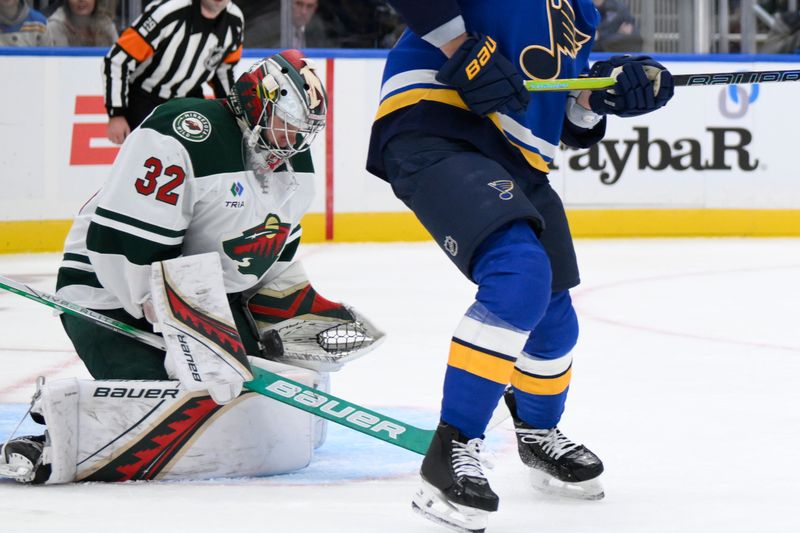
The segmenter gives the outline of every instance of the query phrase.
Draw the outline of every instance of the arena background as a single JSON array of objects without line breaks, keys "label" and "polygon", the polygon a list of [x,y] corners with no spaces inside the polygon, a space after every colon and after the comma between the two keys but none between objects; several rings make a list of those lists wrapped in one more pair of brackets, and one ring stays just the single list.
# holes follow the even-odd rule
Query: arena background
[{"label": "arena background", "polygon": [[[590,150],[559,152],[551,181],[565,202],[575,237],[800,236],[800,189],[797,185],[794,126],[796,122],[795,83],[769,83],[760,85],[681,87],[666,110],[639,118],[610,120],[607,138]],[[59,251],[75,212],[102,184],[118,149],[105,139],[106,118],[102,97],[101,67],[104,50],[80,48],[36,49],[0,49],[0,72],[6,73],[0,91],[3,108],[0,124],[0,253]],[[305,242],[415,241],[430,238],[410,212],[394,198],[388,185],[364,171],[371,122],[378,105],[380,78],[386,51],[315,50],[311,55],[317,63],[331,98],[329,126],[323,141],[315,143],[312,150],[317,170],[317,197],[303,223]],[[657,55],[674,73],[718,72],[799,68],[796,56],[703,55]],[[243,70],[269,50],[247,50],[238,69]]]}]

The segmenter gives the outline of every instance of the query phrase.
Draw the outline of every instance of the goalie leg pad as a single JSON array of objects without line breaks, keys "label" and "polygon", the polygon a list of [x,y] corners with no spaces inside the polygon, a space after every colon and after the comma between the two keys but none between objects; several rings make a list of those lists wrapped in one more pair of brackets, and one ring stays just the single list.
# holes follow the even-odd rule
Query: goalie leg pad
[{"label": "goalie leg pad", "polygon": [[170,377],[177,378],[188,391],[207,391],[217,403],[224,404],[236,398],[242,390],[243,382],[253,379],[242,342],[236,327],[224,288],[221,264],[217,253],[209,253],[184,257],[153,263],[151,273],[151,295],[153,307],[157,318],[157,328],[161,330],[167,346],[165,366]]},{"label": "goalie leg pad", "polygon": [[[316,438],[315,416],[266,397],[249,392],[222,406],[203,393],[187,391],[176,381],[100,381],[69,379],[46,383],[33,409],[45,417],[48,437],[43,454],[43,462],[51,465],[52,473],[47,483],[54,484],[77,481],[190,480],[224,477],[259,476],[287,473],[306,467],[312,459]],[[314,372],[262,360],[254,360],[253,364],[312,387],[320,377]]]},{"label": "goalie leg pad", "polygon": [[46,483],[51,484],[67,483],[74,480],[77,468],[75,459],[77,455],[78,445],[78,425],[80,386],[79,380],[72,378],[48,382],[44,382],[37,391],[31,411],[39,420],[54,421],[47,428],[47,437],[42,456],[42,463],[51,465],[51,473]]}]

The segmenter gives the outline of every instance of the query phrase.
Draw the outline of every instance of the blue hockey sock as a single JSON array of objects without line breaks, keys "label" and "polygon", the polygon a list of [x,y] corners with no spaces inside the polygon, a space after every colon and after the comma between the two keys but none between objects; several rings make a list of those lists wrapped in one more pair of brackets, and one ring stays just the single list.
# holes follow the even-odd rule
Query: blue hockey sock
[{"label": "blue hockey sock", "polygon": [[545,315],[532,333],[516,363],[511,382],[514,387],[517,404],[517,415],[529,425],[542,429],[548,429],[557,425],[563,413],[572,373],[572,357],[570,353],[578,338],[578,324],[568,291],[553,294]]},{"label": "blue hockey sock", "polygon": [[477,301],[468,311],[453,336],[445,379],[441,419],[457,428],[469,439],[482,436],[500,397],[511,378],[516,357],[520,352],[528,337],[528,332],[519,330],[501,320],[491,313]]}]

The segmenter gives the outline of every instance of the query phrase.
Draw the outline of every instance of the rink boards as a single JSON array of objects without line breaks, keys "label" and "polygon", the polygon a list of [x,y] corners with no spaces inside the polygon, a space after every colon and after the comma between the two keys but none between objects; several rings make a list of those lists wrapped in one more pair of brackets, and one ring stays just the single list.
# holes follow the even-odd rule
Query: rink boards
[{"label": "rink boards", "polygon": [[[793,104],[800,84],[790,83],[678,88],[674,99],[665,110],[644,117],[611,120],[605,140],[588,151],[559,150],[550,180],[565,201],[575,236],[800,236],[800,189],[797,185],[794,132],[800,112]],[[118,150],[106,140],[101,76],[102,50],[56,49],[0,49],[0,70],[14,80],[0,85],[0,188],[0,252],[60,250],[72,217],[103,181]],[[317,174],[317,195],[304,223],[305,241],[402,241],[426,239],[428,235],[382,181],[368,174],[364,168],[371,122],[377,106],[381,72],[384,60],[382,52],[315,51],[313,55],[331,96],[332,120],[324,138],[312,147]],[[798,68],[791,56],[665,56],[660,58],[676,73],[717,72]],[[249,50],[239,68],[247,67],[261,53]]]}]

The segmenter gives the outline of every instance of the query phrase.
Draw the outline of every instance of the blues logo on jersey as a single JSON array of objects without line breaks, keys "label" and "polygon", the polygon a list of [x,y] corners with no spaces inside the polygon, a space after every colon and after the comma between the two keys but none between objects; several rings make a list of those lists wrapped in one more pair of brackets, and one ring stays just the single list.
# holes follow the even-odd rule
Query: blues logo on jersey
[{"label": "blues logo on jersey", "polygon": [[520,55],[520,65],[523,71],[529,78],[548,80],[558,78],[561,70],[562,56],[566,56],[574,60],[583,46],[591,40],[591,35],[586,34],[576,27],[575,12],[569,0],[546,0],[546,5],[549,33],[549,42],[548,46],[536,45],[531,45],[524,48]]}]

